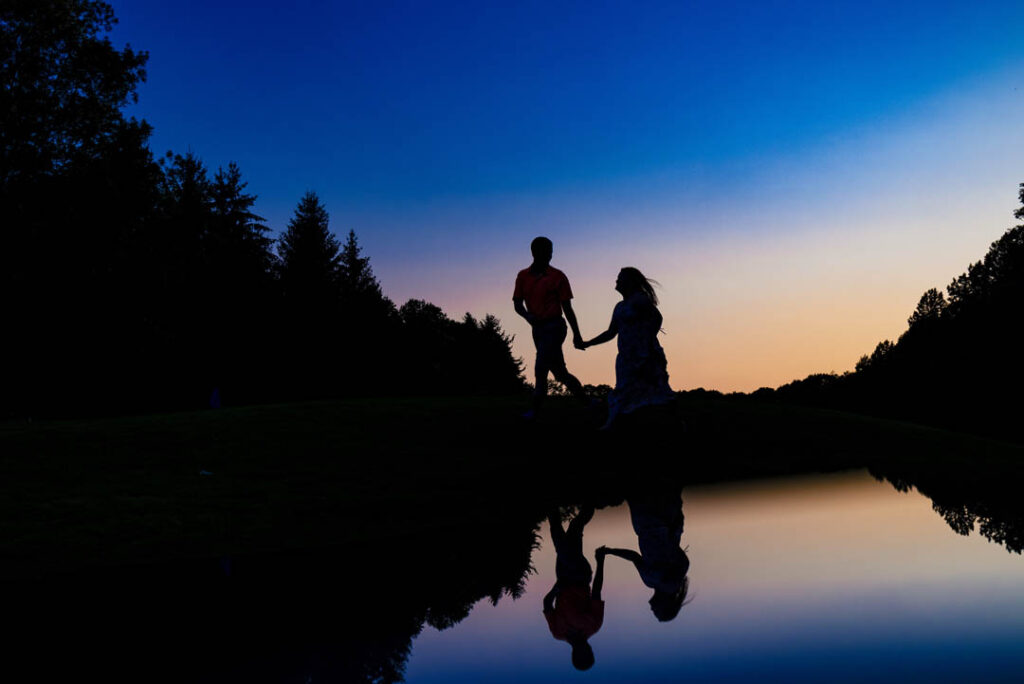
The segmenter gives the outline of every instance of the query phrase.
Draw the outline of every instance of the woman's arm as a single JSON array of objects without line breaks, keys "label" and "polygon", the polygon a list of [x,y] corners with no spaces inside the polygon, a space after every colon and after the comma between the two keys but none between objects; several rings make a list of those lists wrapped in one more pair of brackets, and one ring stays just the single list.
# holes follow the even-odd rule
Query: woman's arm
[{"label": "woman's arm", "polygon": [[603,546],[598,549],[598,553],[601,555],[611,555],[619,557],[632,562],[635,564],[641,560],[641,556],[638,552],[628,549],[612,548]]},{"label": "woman's arm", "polygon": [[599,550],[596,556],[596,563],[597,565],[596,572],[593,579],[591,595],[593,599],[601,600],[601,593],[603,586],[605,554]]},{"label": "woman's arm", "polygon": [[596,554],[599,562],[603,562],[605,555],[611,555],[616,556],[624,559],[630,561],[639,573],[641,569],[640,565],[643,557],[638,552],[628,549],[611,548],[603,546],[598,548]]},{"label": "woman's arm", "polygon": [[583,342],[582,347],[583,348],[605,343],[613,339],[618,334],[618,324],[614,315],[608,329],[602,333],[588,341]]}]

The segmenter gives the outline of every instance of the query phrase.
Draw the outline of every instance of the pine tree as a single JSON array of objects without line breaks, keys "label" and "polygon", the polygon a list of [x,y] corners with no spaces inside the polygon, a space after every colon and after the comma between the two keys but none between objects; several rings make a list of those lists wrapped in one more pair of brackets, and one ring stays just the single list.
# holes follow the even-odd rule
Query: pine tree
[{"label": "pine tree", "polygon": [[370,258],[363,256],[354,230],[350,230],[344,246],[341,251],[339,272],[342,290],[346,295],[354,297],[367,296],[383,296],[379,285],[370,266]]},{"label": "pine tree", "polygon": [[266,234],[269,230],[261,217],[252,211],[257,197],[245,192],[246,184],[237,165],[232,162],[226,168],[219,168],[210,187],[211,216],[203,241],[207,293],[204,302],[209,313],[207,327],[208,338],[216,341],[208,349],[206,356],[212,360],[212,381],[227,402],[242,401],[265,393],[266,385],[259,370],[263,353],[260,348],[271,332],[274,296],[272,241]]},{"label": "pine tree", "polygon": [[383,293],[382,289],[372,270],[369,257],[362,256],[362,251],[354,231],[350,230],[340,255],[339,274],[339,284],[343,307],[347,315],[375,328],[386,327],[398,315],[395,306]]},{"label": "pine tree", "polygon": [[286,230],[278,240],[277,247],[281,285],[285,299],[290,306],[299,306],[336,304],[338,299],[341,265],[339,253],[340,245],[329,229],[329,215],[316,193],[309,191],[302,197]]},{"label": "pine tree", "polygon": [[248,184],[241,179],[241,171],[236,163],[230,162],[227,169],[219,168],[215,175],[211,189],[211,196],[214,219],[214,231],[220,239],[233,244],[243,245],[262,258],[266,257],[273,240],[266,236],[270,229],[265,225],[263,218],[252,212],[257,197],[244,192]]},{"label": "pine tree", "polygon": [[340,245],[330,230],[328,213],[316,194],[310,191],[302,197],[287,228],[278,240],[279,280],[282,297],[277,344],[287,362],[280,380],[286,391],[294,397],[304,399],[331,396],[344,392],[344,365],[338,363],[339,349],[344,344],[344,322],[341,315],[339,287]]},{"label": "pine tree", "polygon": [[372,270],[369,257],[363,257],[355,232],[350,230],[340,256],[339,280],[342,314],[348,331],[340,348],[343,357],[351,364],[347,375],[351,390],[360,392],[377,391],[393,391],[399,375],[394,359],[397,355],[397,338],[400,326],[395,306],[384,294]]}]

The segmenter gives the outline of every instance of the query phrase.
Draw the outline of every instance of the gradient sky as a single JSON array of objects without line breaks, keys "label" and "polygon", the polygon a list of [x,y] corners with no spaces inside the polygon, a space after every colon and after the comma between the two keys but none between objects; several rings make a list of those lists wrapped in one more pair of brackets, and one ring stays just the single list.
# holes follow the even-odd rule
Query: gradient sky
[{"label": "gradient sky", "polygon": [[[452,316],[492,312],[517,336],[516,352],[532,362],[528,328],[511,310],[514,273],[529,264],[529,240],[541,233],[555,240],[554,261],[570,276],[585,337],[604,328],[618,296],[612,288],[618,267],[632,264],[660,282],[671,382],[678,389],[750,390],[818,372],[847,370],[880,340],[898,336],[922,291],[946,285],[1010,226],[1024,157],[1024,4],[1017,2],[664,2],[496,3],[161,0],[115,0],[115,42],[150,51],[149,77],[132,112],[154,124],[153,151],[194,151],[212,168],[237,161],[273,231],[282,231],[303,191],[316,190],[328,207],[336,234],[355,229],[387,294],[399,304],[414,296],[436,303]],[[614,344],[580,353],[567,347],[567,362],[584,383],[613,382]]]}]

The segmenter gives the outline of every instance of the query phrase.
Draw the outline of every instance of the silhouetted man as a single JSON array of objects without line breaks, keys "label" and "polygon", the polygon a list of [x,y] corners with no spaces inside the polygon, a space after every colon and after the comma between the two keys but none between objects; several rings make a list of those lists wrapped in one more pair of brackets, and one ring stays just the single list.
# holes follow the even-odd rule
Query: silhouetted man
[{"label": "silhouetted man", "polygon": [[594,664],[594,653],[588,641],[602,626],[604,613],[604,603],[601,597],[604,568],[604,554],[598,554],[596,575],[592,573],[591,567],[583,553],[582,540],[584,526],[593,518],[594,508],[584,506],[563,531],[558,513],[553,511],[548,515],[552,541],[556,551],[556,583],[543,599],[543,612],[553,637],[568,642],[572,648],[572,660],[574,667],[580,670],[588,670]]},{"label": "silhouetted man", "polygon": [[532,418],[539,410],[547,389],[547,379],[550,371],[575,397],[587,401],[580,381],[568,372],[562,352],[562,346],[567,335],[566,318],[573,331],[574,346],[582,346],[582,339],[576,317],[571,305],[572,293],[568,280],[563,272],[550,266],[553,249],[552,241],[545,237],[536,237],[531,244],[533,262],[530,267],[518,272],[513,297],[515,311],[530,323],[537,352],[535,364],[535,385],[532,410],[525,415]]}]

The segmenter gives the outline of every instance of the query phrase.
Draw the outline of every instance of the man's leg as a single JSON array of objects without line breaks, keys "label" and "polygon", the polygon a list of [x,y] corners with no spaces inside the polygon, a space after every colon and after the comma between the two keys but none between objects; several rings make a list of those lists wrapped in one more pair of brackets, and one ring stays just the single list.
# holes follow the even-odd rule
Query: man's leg
[{"label": "man's leg", "polygon": [[535,386],[532,399],[532,409],[535,416],[540,410],[547,392],[547,386],[549,371],[541,358],[541,354],[538,353],[535,365]]},{"label": "man's leg", "polygon": [[582,385],[579,380],[568,371],[563,359],[561,367],[552,368],[551,371],[555,378],[567,388],[572,395],[578,399],[584,400],[588,400]]},{"label": "man's leg", "polygon": [[558,382],[562,383],[574,397],[583,400],[587,399],[580,381],[567,370],[563,352],[563,346],[567,336],[567,327],[564,320],[560,320],[558,325],[552,327],[549,339],[546,340],[546,357],[548,361],[547,367]]},{"label": "man's leg", "polygon": [[557,333],[553,339],[551,326],[547,323],[533,326],[532,335],[537,352],[535,363],[535,385],[533,395],[533,414],[537,415],[547,393],[547,384],[554,354],[554,346],[557,341]]},{"label": "man's leg", "polygon": [[579,511],[569,524],[567,534],[572,535],[577,535],[582,539],[584,526],[592,519],[595,512],[593,506],[582,506]]},{"label": "man's leg", "polygon": [[553,509],[548,514],[548,519],[553,546],[558,550],[563,544],[566,534],[562,526],[560,516],[557,510]]}]

